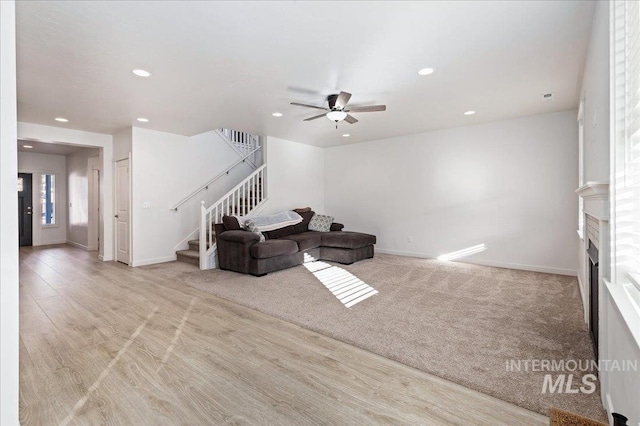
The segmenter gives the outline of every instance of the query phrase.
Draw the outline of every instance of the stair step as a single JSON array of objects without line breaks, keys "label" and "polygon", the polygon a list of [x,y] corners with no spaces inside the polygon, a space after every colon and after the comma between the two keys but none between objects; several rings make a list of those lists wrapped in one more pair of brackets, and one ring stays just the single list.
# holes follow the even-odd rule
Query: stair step
[{"label": "stair step", "polygon": [[[197,240],[192,240],[188,241],[189,247],[190,250],[194,251],[199,252],[199,239]],[[213,241],[215,244],[215,236],[214,234]],[[210,247],[207,243],[207,249]]]},{"label": "stair step", "polygon": [[177,258],[177,260],[183,262],[199,266],[199,253],[198,251],[190,250],[182,250],[176,252]]}]

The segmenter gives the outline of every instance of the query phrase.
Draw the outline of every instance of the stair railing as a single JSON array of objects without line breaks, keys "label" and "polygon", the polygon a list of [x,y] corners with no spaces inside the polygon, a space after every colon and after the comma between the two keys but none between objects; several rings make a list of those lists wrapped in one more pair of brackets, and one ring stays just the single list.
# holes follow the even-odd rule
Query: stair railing
[{"label": "stair railing", "polygon": [[242,154],[246,154],[254,150],[259,144],[259,139],[255,135],[248,133],[226,128],[222,128],[218,130],[230,141],[235,145]]},{"label": "stair railing", "polygon": [[208,260],[215,249],[213,225],[221,222],[223,215],[234,215],[245,216],[249,214],[266,200],[265,187],[265,183],[266,165],[262,165],[246,178],[227,193],[211,206],[207,208],[204,201],[201,202],[200,228],[199,237],[200,269],[208,269],[209,265]]},{"label": "stair railing", "polygon": [[170,209],[177,213],[179,207],[201,192],[208,189],[209,186],[222,177],[228,174],[232,169],[248,160],[248,158],[256,152],[262,149],[261,145],[255,148],[225,170],[217,175],[209,181],[191,193],[176,204]]}]

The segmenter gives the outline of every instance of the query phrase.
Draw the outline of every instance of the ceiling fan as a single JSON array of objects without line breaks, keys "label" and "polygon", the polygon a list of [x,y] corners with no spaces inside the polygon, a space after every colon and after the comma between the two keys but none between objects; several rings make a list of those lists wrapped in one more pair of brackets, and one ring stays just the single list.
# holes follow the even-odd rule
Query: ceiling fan
[{"label": "ceiling fan", "polygon": [[333,94],[328,96],[327,100],[329,108],[322,107],[294,102],[290,103],[293,105],[317,109],[328,111],[322,114],[304,119],[304,121],[310,121],[325,116],[330,120],[335,122],[337,127],[337,123],[344,120],[350,124],[358,123],[358,120],[348,113],[372,112],[377,111],[386,111],[386,105],[355,106],[347,108],[347,104],[352,95],[349,93],[342,91],[338,94]]}]

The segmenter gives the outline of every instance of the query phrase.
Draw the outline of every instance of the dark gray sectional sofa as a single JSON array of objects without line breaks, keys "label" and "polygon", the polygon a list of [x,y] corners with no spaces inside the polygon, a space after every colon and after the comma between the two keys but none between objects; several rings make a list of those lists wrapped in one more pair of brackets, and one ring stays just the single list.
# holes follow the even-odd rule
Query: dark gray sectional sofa
[{"label": "dark gray sectional sofa", "polygon": [[279,270],[302,264],[309,259],[305,254],[317,260],[327,260],[345,264],[350,264],[360,260],[373,257],[376,237],[368,234],[344,231],[342,224],[332,223],[330,232],[308,231],[308,225],[315,212],[311,211],[299,213],[304,218],[301,223],[272,231],[263,232],[266,240],[262,243],[258,234],[240,229],[235,220],[229,221],[223,218],[224,223],[215,224],[218,264],[220,269],[261,276]]}]

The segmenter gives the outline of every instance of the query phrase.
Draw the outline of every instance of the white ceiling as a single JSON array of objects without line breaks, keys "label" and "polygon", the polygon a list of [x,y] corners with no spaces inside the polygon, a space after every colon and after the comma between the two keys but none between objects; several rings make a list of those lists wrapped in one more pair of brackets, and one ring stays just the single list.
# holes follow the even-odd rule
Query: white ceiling
[{"label": "white ceiling", "polygon": [[[108,133],[132,125],[191,136],[220,126],[322,146],[330,146],[576,108],[594,3],[578,1],[446,2],[118,2],[18,2],[17,6],[18,110],[20,121]],[[338,129],[326,118],[304,123],[303,119],[317,114],[317,110],[291,106],[292,101],[323,105],[327,95],[343,90],[353,93],[350,105],[385,103],[388,111],[354,114],[361,122],[351,125],[341,122]],[[136,67],[152,71],[152,77],[143,80],[130,72]],[[436,68],[433,75],[421,77],[416,72],[423,67]],[[542,102],[541,93],[555,92],[555,101]],[[61,116],[71,120],[63,125],[52,120]],[[151,121],[143,125],[134,120],[144,116]],[[463,116],[466,110],[477,110],[475,116]],[[280,119],[270,116],[275,110],[284,114]],[[348,131],[349,139],[340,136]]]},{"label": "white ceiling", "polygon": [[[86,150],[94,152],[98,154],[98,148],[87,148],[74,145],[67,145],[59,143],[42,142],[29,140],[24,140],[18,140],[18,152],[24,152],[45,154],[60,155],[65,156],[82,150]],[[31,148],[25,148],[25,145],[33,147]]]}]

